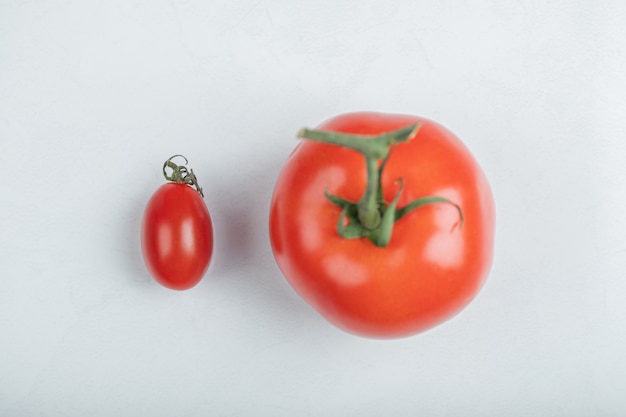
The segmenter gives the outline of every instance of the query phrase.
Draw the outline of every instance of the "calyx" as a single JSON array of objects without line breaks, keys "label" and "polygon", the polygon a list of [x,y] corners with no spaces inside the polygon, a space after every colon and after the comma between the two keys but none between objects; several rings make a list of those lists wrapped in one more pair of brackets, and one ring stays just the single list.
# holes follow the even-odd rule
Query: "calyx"
[{"label": "calyx", "polygon": [[297,137],[340,146],[354,150],[362,154],[365,158],[367,170],[367,183],[365,191],[359,201],[354,202],[338,196],[330,194],[325,190],[325,195],[329,202],[342,209],[337,224],[337,233],[345,239],[368,238],[375,246],[384,247],[389,244],[395,223],[414,209],[429,204],[439,203],[452,204],[457,210],[460,218],[459,229],[464,221],[462,208],[457,204],[446,198],[438,196],[428,196],[419,198],[402,207],[398,207],[398,202],[404,187],[404,178],[398,178],[394,182],[398,187],[392,202],[385,202],[381,180],[383,171],[394,144],[410,141],[417,133],[421,124],[416,123],[397,130],[379,135],[353,135],[320,130],[302,129]]},{"label": "calyx", "polygon": [[[172,161],[175,158],[179,157],[185,160],[185,165],[189,164],[187,158],[182,155],[174,155],[165,161],[163,165],[163,174],[166,180],[181,184],[185,184],[195,188],[198,193],[201,197],[204,197],[202,188],[199,186],[196,175],[194,174],[193,169],[189,169],[185,166],[178,165]],[[168,173],[167,168],[171,169],[171,173]]]}]

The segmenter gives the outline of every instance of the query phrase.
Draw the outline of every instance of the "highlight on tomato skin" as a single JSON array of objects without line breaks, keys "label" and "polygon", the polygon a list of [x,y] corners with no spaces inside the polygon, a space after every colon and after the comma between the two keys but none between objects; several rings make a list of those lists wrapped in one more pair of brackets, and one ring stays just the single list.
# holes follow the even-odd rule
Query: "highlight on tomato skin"
[{"label": "highlight on tomato skin", "polygon": [[351,113],[332,118],[313,130],[303,129],[303,139],[285,163],[277,180],[271,202],[269,228],[272,250],[280,270],[297,293],[331,323],[350,333],[370,338],[395,338],[411,336],[441,324],[460,312],[475,298],[486,279],[492,262],[495,227],[495,207],[492,193],[484,173],[465,145],[451,132],[437,123],[421,117],[375,113]]},{"label": "highlight on tomato skin", "polygon": [[[148,202],[144,211],[141,228],[141,244],[144,261],[151,276],[162,286],[175,290],[187,290],[198,284],[209,268],[213,250],[213,229],[211,217],[202,197],[201,190],[193,173],[171,162],[172,156],[164,166],[164,175],[170,182],[164,184],[157,189]],[[183,171],[170,175],[166,173],[166,167]]]}]

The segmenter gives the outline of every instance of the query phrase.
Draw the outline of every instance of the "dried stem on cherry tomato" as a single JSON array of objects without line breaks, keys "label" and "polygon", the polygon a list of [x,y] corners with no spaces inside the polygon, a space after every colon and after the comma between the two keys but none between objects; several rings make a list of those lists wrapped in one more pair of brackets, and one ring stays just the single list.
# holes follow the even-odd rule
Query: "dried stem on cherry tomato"
[{"label": "dried stem on cherry tomato", "polygon": [[376,136],[368,135],[352,135],[318,130],[302,129],[297,137],[344,147],[355,150],[364,156],[367,170],[367,183],[365,191],[358,202],[353,202],[338,196],[332,195],[325,191],[327,199],[342,210],[337,226],[337,233],[344,238],[349,239],[367,237],[377,246],[384,247],[388,245],[391,238],[395,222],[411,211],[423,205],[437,203],[445,203],[453,205],[458,211],[460,219],[459,229],[463,222],[463,213],[459,205],[443,197],[435,196],[428,196],[417,199],[402,208],[397,208],[397,204],[404,187],[404,179],[399,178],[395,181],[401,184],[392,202],[388,203],[384,200],[381,180],[382,174],[393,145],[410,140],[416,135],[420,125],[416,123],[394,131]]},{"label": "dried stem on cherry tomato", "polygon": [[[185,184],[194,187],[201,197],[205,197],[202,190],[197,181],[197,178],[192,169],[187,169],[187,167],[178,165],[171,160],[177,157],[180,157],[184,159],[186,166],[188,162],[187,158],[182,155],[174,155],[164,162],[163,169],[163,174],[166,180],[181,184]],[[172,170],[171,174],[167,174],[167,167]]]}]

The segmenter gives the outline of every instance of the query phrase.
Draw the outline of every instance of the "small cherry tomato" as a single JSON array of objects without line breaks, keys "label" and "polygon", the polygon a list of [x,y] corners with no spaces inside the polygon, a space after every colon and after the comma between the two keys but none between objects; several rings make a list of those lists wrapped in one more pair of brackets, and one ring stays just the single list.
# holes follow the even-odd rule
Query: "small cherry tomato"
[{"label": "small cherry tomato", "polygon": [[[156,281],[165,287],[176,290],[186,290],[196,285],[205,274],[211,261],[213,246],[213,231],[211,217],[203,199],[202,189],[198,185],[195,174],[184,166],[177,165],[171,160],[179,156],[188,161],[183,156],[175,155],[166,161],[163,166],[163,174],[169,182],[159,187],[148,202],[144,212],[141,230],[141,240],[143,256],[147,268]],[[173,171],[168,175],[168,168]]]}]

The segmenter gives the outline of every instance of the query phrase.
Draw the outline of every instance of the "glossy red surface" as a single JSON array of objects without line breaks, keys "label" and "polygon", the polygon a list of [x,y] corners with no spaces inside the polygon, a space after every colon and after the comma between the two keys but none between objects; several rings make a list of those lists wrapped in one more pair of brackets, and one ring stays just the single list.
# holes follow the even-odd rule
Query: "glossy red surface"
[{"label": "glossy red surface", "polygon": [[370,113],[355,113],[337,117],[321,125],[318,129],[348,133],[373,135],[391,131],[419,121],[422,127],[411,141],[395,145],[383,174],[382,183],[386,201],[391,201],[397,188],[393,181],[403,177],[405,186],[399,202],[400,207],[419,197],[435,195],[447,198],[461,206],[465,220],[460,229],[458,211],[451,204],[432,204],[415,209],[397,222],[389,246],[379,248],[366,239],[343,240],[335,230],[341,210],[326,199],[324,191],[355,201],[362,195],[366,182],[366,170],[363,156],[352,150],[317,142],[302,141],[290,156],[279,176],[271,204],[270,237],[275,257],[281,270],[295,290],[328,320],[344,330],[364,336],[385,338],[406,336],[431,328],[456,314],[474,298],[487,276],[492,261],[494,233],[494,202],[489,185],[481,169],[463,143],[447,129],[429,120],[411,116]]},{"label": "glossy red surface", "polygon": [[179,290],[188,289],[196,285],[207,271],[212,256],[213,244],[212,222],[207,208],[197,191],[185,184],[167,183],[158,188],[146,206],[143,218],[141,236],[143,256],[147,268],[156,281],[169,288]]}]

